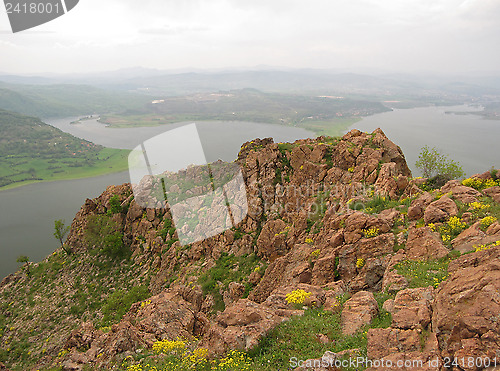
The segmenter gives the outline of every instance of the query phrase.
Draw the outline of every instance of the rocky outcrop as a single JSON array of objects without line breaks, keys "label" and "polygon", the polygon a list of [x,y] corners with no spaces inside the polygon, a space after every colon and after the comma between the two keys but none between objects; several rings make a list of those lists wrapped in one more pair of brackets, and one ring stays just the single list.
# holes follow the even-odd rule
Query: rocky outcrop
[{"label": "rocky outcrop", "polygon": [[[92,323],[85,323],[79,328],[71,333],[64,345],[64,349],[71,349],[71,354],[67,364],[93,364],[101,366],[105,366],[119,355],[125,356],[141,348],[150,348],[156,340],[174,340],[178,338],[188,339],[202,335],[208,330],[209,322],[203,313],[197,312],[196,307],[200,307],[201,303],[191,289],[181,288],[177,290],[168,290],[141,302],[135,303],[124,317],[120,323],[112,326],[108,333],[95,329]],[[79,349],[89,349],[82,353]],[[192,299],[193,303],[186,301]]]},{"label": "rocky outcrop", "polygon": [[432,321],[432,327],[437,333],[439,342],[444,346],[442,355],[449,357],[485,357],[494,358],[500,348],[500,329],[498,319],[498,313],[500,313],[500,248],[497,247],[471,254],[465,255],[450,263],[448,270],[450,277],[440,285],[435,294],[435,300],[432,305],[433,312]]},{"label": "rocky outcrop", "polygon": [[259,341],[272,329],[285,320],[293,315],[301,315],[303,311],[286,309],[273,309],[269,306],[256,303],[247,299],[240,299],[217,316],[208,329],[200,346],[207,348],[212,355],[222,355],[230,349],[235,349],[247,351],[258,345]]},{"label": "rocky outcrop", "polygon": [[438,259],[447,255],[449,251],[443,244],[441,239],[438,233],[434,232],[428,227],[423,227],[419,228],[411,228],[408,234],[408,238],[405,251],[409,259],[414,260],[421,260]]},{"label": "rocky outcrop", "polygon": [[378,305],[372,292],[360,291],[355,294],[344,304],[344,308],[342,311],[342,333],[345,335],[352,335],[371,322],[378,313]]},{"label": "rocky outcrop", "polygon": [[446,196],[442,196],[441,198],[429,204],[426,208],[424,214],[424,221],[426,224],[439,222],[448,220],[451,216],[456,216],[458,212],[458,208],[455,202]]},{"label": "rocky outcrop", "polygon": [[[422,361],[425,369],[440,369],[443,357],[494,356],[499,347],[499,248],[491,243],[500,240],[500,224],[494,221],[486,230],[472,210],[459,213],[456,201],[467,203],[485,196],[496,199],[500,187],[493,187],[480,192],[454,181],[449,182],[438,191],[420,192],[423,181],[412,179],[401,150],[378,129],[371,134],[353,130],[341,138],[306,139],[287,144],[275,143],[270,138],[244,143],[236,162],[241,167],[247,191],[249,213],[237,226],[205,240],[181,246],[168,208],[142,208],[132,194],[130,185],[110,186],[99,198],[87,200],[73,222],[67,245],[82,258],[98,247],[85,236],[93,219],[105,219],[131,254],[131,263],[137,271],[133,276],[134,284],[149,282],[150,298],[134,304],[119,322],[108,328],[97,329],[88,321],[66,334],[63,348],[71,350],[62,363],[63,369],[105,368],[162,340],[200,339],[200,346],[208,348],[210,356],[219,356],[232,349],[251,350],[274,328],[292,316],[301,316],[307,308],[322,308],[330,318],[339,318],[343,336],[362,336],[359,331],[368,327],[379,314],[378,293],[393,295],[381,307],[393,315],[389,328],[372,328],[367,332],[368,358],[395,362]],[[453,257],[436,228],[457,214],[470,226],[452,241],[453,249],[465,252],[474,251],[474,245],[483,244],[482,251],[465,255],[449,263],[450,276],[441,283],[436,279],[433,286],[416,288],[412,275],[399,275],[396,265],[407,260],[427,261]],[[358,354],[354,348],[339,353],[327,352],[322,357],[331,361]],[[309,293],[302,303],[289,303],[287,295],[299,289]],[[325,331],[314,335],[319,344],[334,346],[335,339]],[[9,289],[27,276],[15,275],[1,282],[0,289]],[[200,170],[193,166],[186,173],[195,180],[200,178]],[[202,194],[204,187],[192,186],[189,195]],[[108,291],[116,289],[111,276]],[[375,214],[374,210],[385,205],[391,206]],[[437,360],[439,365],[429,364],[429,360]],[[413,200],[406,213],[408,198]],[[423,224],[436,223],[433,229]],[[218,215],[219,208],[209,211]],[[13,315],[6,310],[0,314]],[[86,273],[93,274],[91,266]]]}]

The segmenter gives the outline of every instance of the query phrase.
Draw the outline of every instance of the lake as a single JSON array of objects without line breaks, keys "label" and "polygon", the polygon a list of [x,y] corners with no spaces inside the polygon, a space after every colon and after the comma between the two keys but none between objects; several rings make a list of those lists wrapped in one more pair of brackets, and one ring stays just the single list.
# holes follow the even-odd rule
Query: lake
[{"label": "lake", "polygon": [[422,175],[416,170],[415,163],[423,146],[435,147],[443,153],[447,154],[449,158],[459,162],[468,176],[487,171],[493,166],[500,168],[500,120],[489,120],[475,114],[459,114],[465,112],[480,111],[480,108],[468,106],[443,106],[408,109],[399,109],[367,117],[354,124],[349,130],[355,128],[369,133],[380,127],[393,142],[400,146],[404,153],[408,164],[415,176]]},{"label": "lake", "polygon": [[[40,261],[60,245],[54,237],[54,219],[65,219],[69,225],[87,198],[98,197],[110,184],[121,184],[129,181],[128,172],[91,178],[33,184],[14,189],[0,191],[0,203],[2,212],[0,216],[0,279],[16,270],[19,265],[16,260],[19,255],[26,255],[33,261]],[[242,143],[256,138],[272,137],[277,141],[293,141],[301,138],[314,137],[313,133],[305,130],[276,125],[236,122],[202,122],[197,125],[207,160],[215,161],[219,158],[226,161],[232,161],[236,158]],[[131,149],[143,141],[168,130],[183,125],[177,124],[153,127],[122,129],[110,129],[92,119],[81,124],[69,125],[75,118],[58,120],[43,120],[46,122],[78,137],[92,141],[109,147]]]}]

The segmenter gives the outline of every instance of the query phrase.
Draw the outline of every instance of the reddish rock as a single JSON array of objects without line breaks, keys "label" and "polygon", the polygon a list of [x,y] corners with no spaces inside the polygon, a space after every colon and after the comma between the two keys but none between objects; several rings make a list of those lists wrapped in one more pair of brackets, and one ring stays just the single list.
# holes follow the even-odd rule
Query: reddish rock
[{"label": "reddish rock", "polygon": [[367,356],[371,359],[377,359],[379,360],[393,354],[401,352],[411,352],[420,351],[421,348],[420,343],[420,338],[419,333],[415,330],[406,330],[389,328],[383,329],[382,327],[368,330],[367,339]]},{"label": "reddish rock", "polygon": [[382,280],[388,264],[390,260],[391,256],[388,255],[383,257],[377,258],[371,258],[366,260],[364,265],[359,271],[358,275],[351,282],[351,292],[355,292],[363,290],[376,291],[380,291],[382,284]]},{"label": "reddish rock", "polygon": [[406,289],[398,292],[394,300],[394,308],[392,314],[392,327],[402,329],[412,329],[416,328],[425,329],[430,324],[432,313],[431,304],[433,300],[433,291],[432,287],[424,288]]},{"label": "reddish rock", "polygon": [[322,288],[316,286],[305,284],[299,284],[295,285],[280,287],[274,290],[270,295],[262,304],[263,305],[275,309],[294,309],[294,304],[289,304],[286,300],[286,295],[294,291],[299,290],[303,290],[311,294],[307,300],[304,304],[305,305],[318,307],[323,305],[326,299],[325,292]]},{"label": "reddish rock", "polygon": [[408,280],[403,276],[397,273],[397,271],[394,267],[399,263],[407,259],[406,255],[402,251],[398,251],[391,259],[384,273],[384,276],[382,280],[382,291],[384,292],[395,293],[408,287]]},{"label": "reddish rock", "polygon": [[433,202],[425,209],[424,216],[424,221],[426,224],[439,222],[444,221],[458,214],[458,208],[455,202],[446,196],[442,196],[441,198]]},{"label": "reddish rock", "polygon": [[443,347],[443,356],[472,355],[493,356],[498,350],[497,338],[491,334],[499,335],[500,325],[496,319],[500,310],[500,248],[496,247],[486,250],[461,256],[449,264],[448,271],[450,275],[448,279],[440,284],[436,292],[435,299],[432,306],[433,311],[432,326],[438,333],[438,338]]},{"label": "reddish rock", "polygon": [[272,329],[289,317],[293,315],[300,315],[303,311],[285,310],[274,310],[267,306],[261,305],[246,299],[241,299],[233,304],[217,316],[204,337],[200,346],[209,349],[210,354],[215,355],[219,355],[223,354],[230,349],[237,349],[247,351],[258,345],[259,341]]},{"label": "reddish rock", "polygon": [[271,258],[275,259],[276,257],[285,255],[287,251],[285,229],[287,226],[283,220],[279,219],[277,220],[272,220],[267,222],[264,225],[257,241],[258,254],[266,258]]},{"label": "reddish rock", "polygon": [[310,270],[310,266],[308,260],[315,248],[307,244],[302,244],[300,245],[295,245],[294,247],[288,254],[273,261],[266,270],[258,285],[250,292],[249,299],[259,303],[263,302],[276,288],[284,285],[297,284],[301,282],[301,277]]},{"label": "reddish rock", "polygon": [[438,259],[447,255],[449,251],[443,244],[441,239],[438,233],[434,232],[428,227],[422,227],[420,228],[411,228],[409,231],[406,247],[406,254],[410,260],[421,260]]},{"label": "reddish rock", "polygon": [[480,222],[477,222],[470,227],[462,232],[452,241],[452,245],[454,249],[459,251],[463,253],[475,250],[475,247],[481,245],[487,245],[491,243],[495,242],[500,239],[500,228],[493,224],[487,231],[487,233],[483,232],[480,227]]},{"label": "reddish rock", "polygon": [[410,206],[409,206],[407,215],[410,220],[414,220],[422,218],[424,215],[425,208],[433,201],[434,197],[428,192],[425,192],[417,198],[411,202]]},{"label": "reddish rock", "polygon": [[315,261],[313,266],[312,273],[311,284],[321,286],[334,281],[338,278],[338,274],[337,265],[338,263],[336,255],[329,255]]},{"label": "reddish rock", "polygon": [[365,291],[360,291],[353,295],[350,299],[345,302],[342,312],[342,333],[345,335],[353,335],[363,327],[371,322],[378,313],[378,305],[373,295],[373,293]]}]

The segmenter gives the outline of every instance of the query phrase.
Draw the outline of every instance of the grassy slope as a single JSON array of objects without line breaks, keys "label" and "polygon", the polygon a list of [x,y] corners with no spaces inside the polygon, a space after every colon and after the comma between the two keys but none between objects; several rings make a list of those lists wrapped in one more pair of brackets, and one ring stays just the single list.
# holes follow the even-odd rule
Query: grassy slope
[{"label": "grassy slope", "polygon": [[42,122],[36,118],[0,110],[0,189],[12,188],[36,182],[79,178],[95,176],[109,173],[127,170],[127,158],[129,151],[125,150],[109,149],[72,136]]},{"label": "grassy slope", "polygon": [[33,115],[41,117],[63,117],[94,113],[106,113],[108,112],[141,109],[146,103],[151,101],[151,98],[143,95],[108,91],[94,87],[82,85],[32,85],[8,84],[0,82],[0,109],[4,109],[17,112],[28,115]]}]

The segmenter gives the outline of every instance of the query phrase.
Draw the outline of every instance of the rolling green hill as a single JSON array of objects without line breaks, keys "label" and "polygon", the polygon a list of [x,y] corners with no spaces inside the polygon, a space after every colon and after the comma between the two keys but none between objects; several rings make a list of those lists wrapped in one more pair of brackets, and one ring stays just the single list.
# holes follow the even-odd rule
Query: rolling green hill
[{"label": "rolling green hill", "polygon": [[75,137],[49,125],[43,123],[40,119],[3,110],[0,110],[0,188],[16,186],[34,182],[86,177],[125,170],[127,166],[127,159],[128,151],[105,148]]},{"label": "rolling green hill", "polygon": [[120,112],[125,110],[141,108],[146,103],[151,101],[151,98],[143,95],[112,91],[105,90],[94,87],[83,85],[28,85],[0,83],[0,109],[4,109],[28,115],[46,118],[51,117],[63,117],[96,113]]}]

